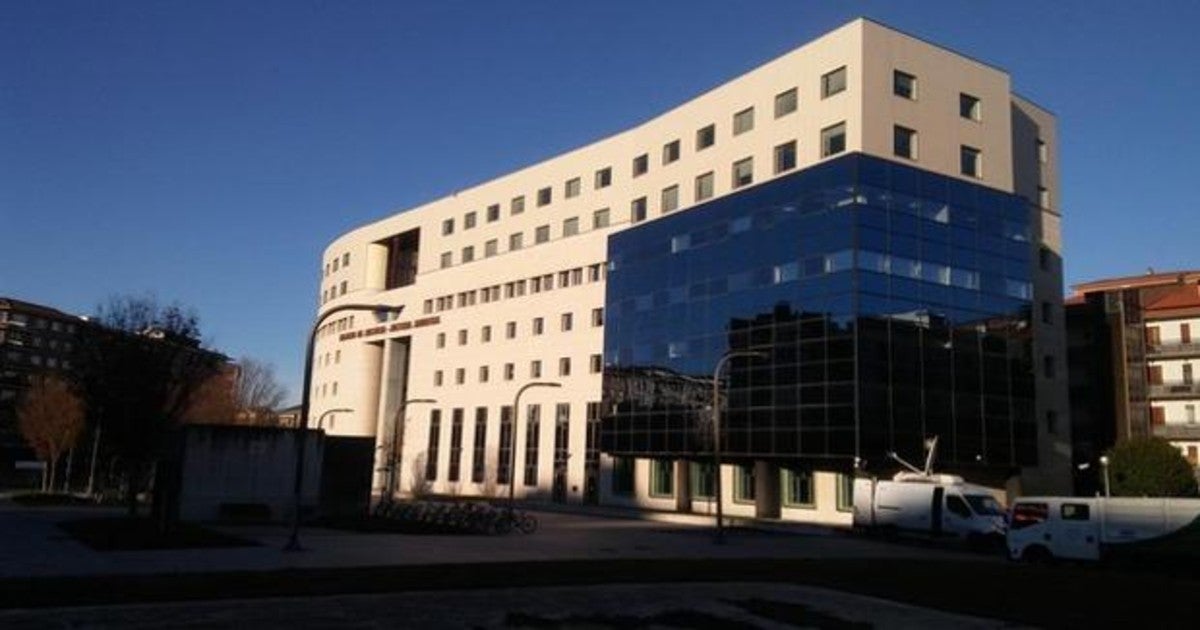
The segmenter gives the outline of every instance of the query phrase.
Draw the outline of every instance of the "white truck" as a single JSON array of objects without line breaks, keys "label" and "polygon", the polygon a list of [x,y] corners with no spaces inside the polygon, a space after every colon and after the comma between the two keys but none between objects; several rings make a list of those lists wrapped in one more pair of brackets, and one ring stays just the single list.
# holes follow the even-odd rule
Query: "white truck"
[{"label": "white truck", "polygon": [[988,488],[967,483],[959,476],[918,472],[899,472],[890,480],[879,480],[868,478],[855,478],[853,519],[854,527],[877,531],[902,531],[963,538],[976,542],[1003,538],[1005,530],[1005,512]]},{"label": "white truck", "polygon": [[1014,560],[1044,561],[1054,558],[1092,560],[1121,557],[1153,559],[1159,558],[1200,560],[1200,499],[1168,498],[1145,498],[1025,497],[1013,502],[1009,514],[1009,526],[1006,539],[1009,557]]}]

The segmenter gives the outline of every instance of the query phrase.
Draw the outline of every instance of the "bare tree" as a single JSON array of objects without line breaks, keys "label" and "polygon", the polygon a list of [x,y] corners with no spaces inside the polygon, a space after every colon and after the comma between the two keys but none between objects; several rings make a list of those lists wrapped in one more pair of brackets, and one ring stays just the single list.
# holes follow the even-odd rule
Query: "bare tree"
[{"label": "bare tree", "polygon": [[184,422],[196,424],[234,424],[238,416],[238,406],[234,394],[235,371],[231,368],[224,369],[208,378],[198,389],[194,395],[191,403],[184,416]]},{"label": "bare tree", "polygon": [[56,484],[57,465],[61,455],[75,446],[85,428],[83,403],[66,382],[56,376],[36,375],[31,380],[31,385],[17,410],[21,434],[38,455],[49,467],[49,476],[43,475],[43,490],[53,490]]},{"label": "bare tree", "polygon": [[279,424],[276,411],[287,396],[287,390],[277,381],[273,365],[251,358],[244,358],[237,364],[237,375],[235,380],[234,397],[240,424],[271,425]]}]

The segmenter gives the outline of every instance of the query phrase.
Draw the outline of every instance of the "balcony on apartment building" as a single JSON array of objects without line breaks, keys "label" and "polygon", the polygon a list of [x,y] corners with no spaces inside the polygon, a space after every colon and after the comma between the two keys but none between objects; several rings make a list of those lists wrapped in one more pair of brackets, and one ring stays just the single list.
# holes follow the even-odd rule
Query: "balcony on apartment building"
[{"label": "balcony on apartment building", "polygon": [[1200,440],[1200,423],[1191,422],[1193,423],[1171,423],[1157,424],[1153,425],[1152,430],[1154,436],[1170,440]]},{"label": "balcony on apartment building", "polygon": [[1148,385],[1148,397],[1151,399],[1177,399],[1200,398],[1200,383],[1190,382],[1167,382]]},{"label": "balcony on apartment building", "polygon": [[1187,343],[1161,343],[1157,344],[1151,343],[1147,344],[1146,351],[1148,357],[1158,359],[1175,358],[1200,357],[1200,343],[1192,342]]}]

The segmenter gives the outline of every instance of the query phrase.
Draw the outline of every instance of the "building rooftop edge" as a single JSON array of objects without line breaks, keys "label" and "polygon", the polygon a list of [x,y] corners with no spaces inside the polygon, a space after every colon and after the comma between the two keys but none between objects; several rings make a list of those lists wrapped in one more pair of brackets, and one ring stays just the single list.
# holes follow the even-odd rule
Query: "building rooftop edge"
[{"label": "building rooftop edge", "polygon": [[1096,280],[1072,285],[1072,290],[1075,295],[1080,295],[1093,292],[1117,289],[1140,288],[1178,284],[1200,283],[1200,269],[1165,272],[1156,272],[1133,276],[1127,276]]}]

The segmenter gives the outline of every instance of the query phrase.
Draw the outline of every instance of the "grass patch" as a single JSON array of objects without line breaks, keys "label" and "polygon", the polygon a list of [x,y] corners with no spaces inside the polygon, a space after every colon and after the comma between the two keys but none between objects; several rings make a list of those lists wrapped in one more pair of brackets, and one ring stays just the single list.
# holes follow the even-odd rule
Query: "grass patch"
[{"label": "grass patch", "polygon": [[258,546],[256,542],[214,531],[197,525],[185,523],[175,523],[165,531],[160,531],[156,522],[148,518],[124,518],[105,518],[83,519],[63,522],[57,525],[76,540],[97,551],[163,550],[170,549],[215,548]]}]

